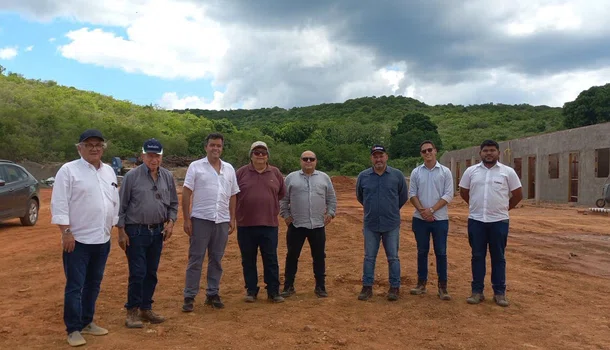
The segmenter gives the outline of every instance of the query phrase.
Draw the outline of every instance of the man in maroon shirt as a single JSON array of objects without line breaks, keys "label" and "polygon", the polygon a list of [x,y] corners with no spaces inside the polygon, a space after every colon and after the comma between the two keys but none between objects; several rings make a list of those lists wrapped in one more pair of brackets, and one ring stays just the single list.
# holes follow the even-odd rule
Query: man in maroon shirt
[{"label": "man in maroon shirt", "polygon": [[268,164],[269,153],[267,145],[261,141],[256,141],[250,147],[250,164],[244,166],[237,170],[236,175],[240,191],[237,195],[236,215],[238,242],[241,251],[243,272],[247,294],[245,298],[245,302],[255,302],[259,289],[258,285],[257,254],[260,247],[264,270],[264,279],[269,300],[278,303],[284,301],[279,292],[280,284],[277,252],[278,242],[278,228],[279,202],[285,195],[284,179],[279,169]]}]

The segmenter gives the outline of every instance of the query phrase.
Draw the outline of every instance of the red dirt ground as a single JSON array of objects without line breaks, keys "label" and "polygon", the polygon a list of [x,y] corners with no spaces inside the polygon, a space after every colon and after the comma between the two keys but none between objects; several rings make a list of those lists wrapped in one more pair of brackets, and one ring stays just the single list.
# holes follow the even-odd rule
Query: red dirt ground
[{"label": "red dirt ground", "polygon": [[[313,293],[314,285],[309,248],[304,247],[296,284],[297,294],[282,304],[272,304],[263,299],[252,305],[242,302],[244,293],[239,251],[235,234],[231,235],[224,260],[224,273],[220,291],[227,308],[216,311],[203,305],[204,290],[197,299],[195,312],[188,314],[180,312],[188,241],[182,230],[182,217],[178,221],[174,235],[164,248],[154,309],[169,318],[163,325],[146,325],[144,329],[130,330],[124,327],[127,269],[126,258],[116,243],[116,230],[97,307],[96,322],[110,330],[110,334],[103,337],[85,336],[91,349],[424,349],[610,349],[610,224],[610,217],[580,214],[577,209],[566,205],[543,205],[538,207],[526,202],[512,212],[511,229],[507,251],[508,308],[500,308],[489,300],[480,305],[468,305],[465,300],[470,290],[470,252],[466,235],[467,205],[457,197],[450,205],[449,270],[451,302],[443,302],[436,298],[434,285],[429,286],[429,294],[415,297],[408,294],[416,279],[416,247],[410,227],[413,207],[408,204],[404,207],[401,234],[402,294],[399,302],[389,303],[384,297],[388,287],[385,255],[382,248],[377,262],[375,295],[370,302],[359,302],[356,297],[360,289],[363,252],[362,209],[355,199],[353,178],[335,178],[339,201],[338,216],[327,229],[327,288],[331,296],[319,300]],[[51,191],[46,189],[42,191],[43,204],[38,224],[32,228],[21,227],[17,219],[0,224],[0,349],[68,349],[62,318],[64,278],[62,271],[60,240],[57,228],[50,224],[49,200]],[[283,272],[285,253],[285,228],[282,224],[279,248],[280,268]],[[432,285],[436,278],[433,256],[431,252],[430,270]],[[262,265],[259,258],[260,284],[262,288]],[[491,297],[488,267],[487,295]]]}]

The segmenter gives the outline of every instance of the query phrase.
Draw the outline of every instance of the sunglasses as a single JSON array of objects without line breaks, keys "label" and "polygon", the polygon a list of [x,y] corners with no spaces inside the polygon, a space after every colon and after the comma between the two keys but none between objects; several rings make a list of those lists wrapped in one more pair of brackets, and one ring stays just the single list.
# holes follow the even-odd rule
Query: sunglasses
[{"label": "sunglasses", "polygon": [[316,158],[312,157],[302,157],[301,160],[305,162],[312,162],[316,161]]},{"label": "sunglasses", "polygon": [[155,198],[159,200],[161,199],[161,197],[160,193],[157,192],[158,189],[156,185],[154,185],[152,189],[155,193]]},{"label": "sunglasses", "polygon": [[432,148],[426,148],[428,149],[423,149],[419,152],[423,153],[421,154],[432,153],[434,149]]},{"label": "sunglasses", "polygon": [[253,151],[252,154],[256,156],[264,156],[268,155],[268,152],[266,151],[260,151],[256,150],[258,151]]}]

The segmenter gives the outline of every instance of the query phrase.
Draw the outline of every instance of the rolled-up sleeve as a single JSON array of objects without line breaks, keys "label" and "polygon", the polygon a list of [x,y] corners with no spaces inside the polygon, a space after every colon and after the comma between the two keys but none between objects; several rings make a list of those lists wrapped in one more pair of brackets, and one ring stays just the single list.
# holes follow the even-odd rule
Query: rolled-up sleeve
[{"label": "rolled-up sleeve", "polygon": [[446,170],[444,173],[444,188],[443,195],[440,197],[448,203],[451,202],[454,196],[453,179],[451,172],[452,171]]},{"label": "rolled-up sleeve", "polygon": [[184,181],[183,186],[191,190],[192,191],[194,191],[195,187],[196,172],[194,163],[191,163],[187,169],[187,170]]},{"label": "rolled-up sleeve", "polygon": [[409,199],[413,197],[416,197],[418,192],[418,167],[416,167],[416,168],[412,170],[409,182]]},{"label": "rolled-up sleeve", "polygon": [[56,175],[53,187],[51,201],[52,224],[63,225],[70,225],[70,215],[69,204],[72,190],[71,181],[71,177],[68,169],[66,166],[62,166]]}]

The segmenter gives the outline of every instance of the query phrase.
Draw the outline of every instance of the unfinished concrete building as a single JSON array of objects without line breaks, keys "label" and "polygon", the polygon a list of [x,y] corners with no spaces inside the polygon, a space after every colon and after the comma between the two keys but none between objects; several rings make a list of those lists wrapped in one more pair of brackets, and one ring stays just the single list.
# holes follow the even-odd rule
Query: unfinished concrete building
[{"label": "unfinished concrete building", "polygon": [[[602,197],[602,188],[610,174],[610,123],[599,124],[508,141],[500,142],[500,162],[514,168],[522,182],[524,198],[540,201],[571,202],[587,206],[594,206],[597,199]],[[456,189],[462,175],[467,167],[480,162],[479,146],[447,152],[440,158],[440,162],[451,169],[454,178]]]}]

